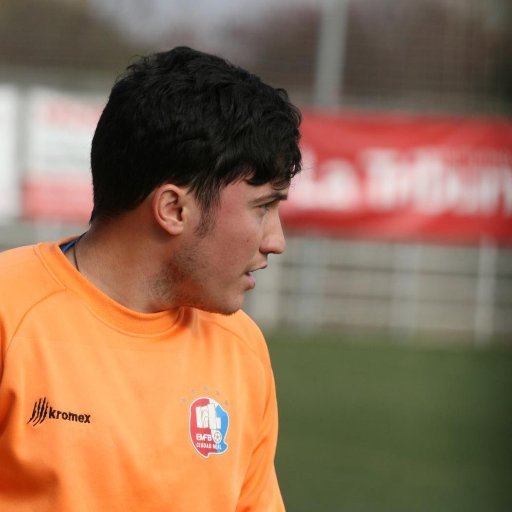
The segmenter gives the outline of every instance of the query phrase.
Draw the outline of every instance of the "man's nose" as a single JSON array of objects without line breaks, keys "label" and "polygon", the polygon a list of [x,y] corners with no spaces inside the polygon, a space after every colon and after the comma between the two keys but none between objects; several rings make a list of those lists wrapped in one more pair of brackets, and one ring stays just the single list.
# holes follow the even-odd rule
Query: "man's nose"
[{"label": "man's nose", "polygon": [[260,249],[263,254],[280,254],[284,252],[286,243],[279,214],[277,213],[271,220],[270,218],[268,228],[263,238]]}]

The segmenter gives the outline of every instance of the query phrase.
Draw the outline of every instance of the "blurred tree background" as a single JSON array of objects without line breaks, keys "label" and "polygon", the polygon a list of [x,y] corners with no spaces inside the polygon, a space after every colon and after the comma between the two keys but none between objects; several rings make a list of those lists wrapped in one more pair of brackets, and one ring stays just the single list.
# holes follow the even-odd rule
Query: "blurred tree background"
[{"label": "blurred tree background", "polygon": [[[297,102],[307,106],[314,102],[320,33],[325,30],[323,10],[332,8],[336,2],[316,0],[241,2],[226,0],[187,2],[179,0],[4,0],[0,5],[0,70],[3,80],[16,80],[29,74],[32,79],[48,75],[48,69],[79,81],[88,75],[82,86],[87,86],[94,74],[98,78],[117,74],[137,54],[184,44],[221,54],[241,65],[248,67],[268,81],[286,87]],[[503,0],[340,0],[346,6],[336,23],[344,28],[341,72],[337,104],[332,106],[504,114],[512,113],[512,2]]]}]

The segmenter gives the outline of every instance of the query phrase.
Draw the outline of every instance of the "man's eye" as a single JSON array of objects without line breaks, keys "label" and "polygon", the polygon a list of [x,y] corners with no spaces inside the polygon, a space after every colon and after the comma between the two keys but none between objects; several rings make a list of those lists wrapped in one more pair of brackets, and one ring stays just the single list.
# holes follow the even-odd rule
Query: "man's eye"
[{"label": "man's eye", "polygon": [[271,201],[271,202],[263,204],[259,207],[266,211],[268,211],[275,207],[277,205],[278,201]]}]

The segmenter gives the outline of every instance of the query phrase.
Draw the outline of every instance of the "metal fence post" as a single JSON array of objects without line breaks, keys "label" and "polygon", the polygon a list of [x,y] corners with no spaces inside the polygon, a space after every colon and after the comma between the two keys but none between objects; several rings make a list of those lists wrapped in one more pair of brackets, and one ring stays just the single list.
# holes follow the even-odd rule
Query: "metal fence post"
[{"label": "metal fence post", "polygon": [[340,103],[342,92],[345,46],[347,21],[346,23],[348,0],[323,0],[321,21],[317,53],[314,92],[314,104],[319,107],[336,106]]}]

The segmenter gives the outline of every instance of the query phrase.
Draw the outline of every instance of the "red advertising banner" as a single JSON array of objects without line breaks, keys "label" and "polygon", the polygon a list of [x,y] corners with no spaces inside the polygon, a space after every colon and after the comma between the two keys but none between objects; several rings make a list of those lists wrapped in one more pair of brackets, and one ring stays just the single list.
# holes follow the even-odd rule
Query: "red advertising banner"
[{"label": "red advertising banner", "polygon": [[27,133],[24,178],[22,184],[22,197],[23,215],[29,219],[85,222],[89,220],[92,207],[92,192],[89,157],[92,138],[103,104],[103,99],[93,96],[74,94],[43,88],[34,88],[29,91],[26,111],[28,128]]},{"label": "red advertising banner", "polygon": [[512,244],[512,121],[504,119],[464,118],[391,114],[354,115],[305,112],[302,126],[302,145],[304,169],[292,186],[289,199],[282,207],[283,224],[288,231],[313,232],[339,236],[373,238],[392,240],[422,240],[461,243],[477,243],[484,239],[504,244]]}]

